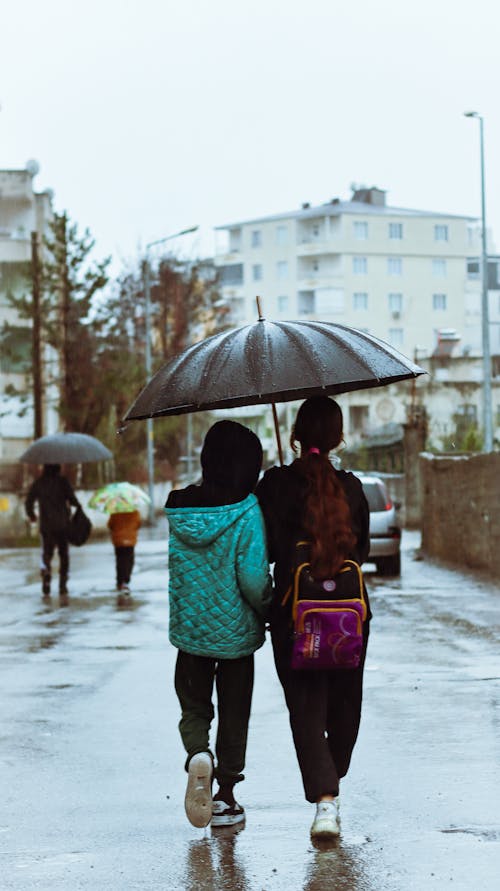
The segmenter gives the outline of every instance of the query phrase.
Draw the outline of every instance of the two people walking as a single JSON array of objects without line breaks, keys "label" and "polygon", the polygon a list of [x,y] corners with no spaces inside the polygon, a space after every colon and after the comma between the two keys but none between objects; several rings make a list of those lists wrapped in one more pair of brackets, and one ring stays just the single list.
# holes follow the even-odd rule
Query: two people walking
[{"label": "two people walking", "polygon": [[[291,669],[293,630],[290,601],[285,595],[290,585],[297,541],[307,539],[311,550],[311,569],[318,580],[333,577],[347,557],[361,564],[369,554],[369,511],[360,483],[354,475],[333,469],[328,454],[343,441],[342,414],[339,405],[328,397],[313,397],[301,405],[291,436],[291,446],[298,455],[291,465],[267,471],[258,484],[263,454],[258,438],[240,424],[225,420],[214,425],[207,434],[201,455],[202,483],[170,494],[166,507],[170,531],[170,640],[178,649],[175,684],[181,708],[180,733],[186,751],[188,778],[185,805],[188,818],[194,826],[219,826],[243,822],[246,813],[234,796],[234,786],[242,780],[253,684],[253,654],[264,642],[265,623],[269,621],[277,674],[283,688],[306,799],[317,806],[310,834],[316,839],[337,837],[340,831],[338,807],[340,779],[346,775],[358,733],[361,711],[363,670],[371,614],[369,608],[363,630],[363,645],[359,668],[311,671]],[[214,681],[217,689],[218,717],[215,757],[209,746],[209,731],[215,713],[212,700]],[[269,576],[269,563],[274,564],[274,581]],[[219,783],[212,799],[212,779]]]}]

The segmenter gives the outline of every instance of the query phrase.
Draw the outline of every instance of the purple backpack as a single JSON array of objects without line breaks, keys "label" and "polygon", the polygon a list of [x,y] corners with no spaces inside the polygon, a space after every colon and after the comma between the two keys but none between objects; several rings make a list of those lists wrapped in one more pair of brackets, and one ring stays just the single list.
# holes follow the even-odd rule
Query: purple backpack
[{"label": "purple backpack", "polygon": [[316,581],[311,574],[307,542],[298,542],[297,547],[297,558],[291,590],[286,594],[293,593],[292,614],[294,626],[291,668],[300,670],[353,669],[358,667],[361,658],[363,642],[363,623],[366,619],[367,611],[361,567],[354,561],[346,560],[333,578]]}]

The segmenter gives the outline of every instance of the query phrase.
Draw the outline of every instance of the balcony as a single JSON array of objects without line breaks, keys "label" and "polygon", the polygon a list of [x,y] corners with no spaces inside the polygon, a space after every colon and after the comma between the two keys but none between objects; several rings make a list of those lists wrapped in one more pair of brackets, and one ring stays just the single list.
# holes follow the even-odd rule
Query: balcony
[{"label": "balcony", "polygon": [[22,262],[29,261],[31,257],[31,248],[29,238],[14,238],[3,235],[0,229],[0,262]]}]

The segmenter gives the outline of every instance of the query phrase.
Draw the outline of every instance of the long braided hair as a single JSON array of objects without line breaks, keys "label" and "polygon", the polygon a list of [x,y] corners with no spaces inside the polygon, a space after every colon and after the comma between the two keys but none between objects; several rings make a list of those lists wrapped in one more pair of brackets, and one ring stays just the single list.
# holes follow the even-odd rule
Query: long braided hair
[{"label": "long braided hair", "polygon": [[356,538],[352,530],[351,514],[342,486],[327,454],[339,445],[343,438],[343,418],[341,409],[337,402],[326,396],[308,398],[300,407],[291,433],[290,442],[293,451],[297,453],[297,441],[302,449],[295,466],[302,474],[306,484],[302,527],[307,540],[311,542],[311,568],[314,576],[319,579],[330,577],[336,573],[356,543]]}]

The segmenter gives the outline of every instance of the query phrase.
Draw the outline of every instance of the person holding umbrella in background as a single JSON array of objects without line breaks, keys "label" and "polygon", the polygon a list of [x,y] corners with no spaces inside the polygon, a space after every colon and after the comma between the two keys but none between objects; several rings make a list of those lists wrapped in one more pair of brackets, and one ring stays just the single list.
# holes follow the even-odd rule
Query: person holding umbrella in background
[{"label": "person holding umbrella in background", "polygon": [[110,531],[111,537],[115,552],[116,572],[117,606],[123,607],[129,605],[132,599],[129,585],[134,564],[135,550],[139,528],[141,524],[141,517],[138,510],[122,512],[115,512],[110,515],[107,525]]},{"label": "person holding umbrella in background", "polygon": [[55,548],[57,547],[59,556],[59,594],[61,606],[68,606],[67,580],[69,573],[69,558],[68,537],[70,517],[70,505],[79,508],[80,504],[68,479],[60,473],[60,464],[45,464],[41,475],[34,481],[29,490],[25,502],[25,509],[30,522],[36,522],[37,518],[34,508],[36,501],[39,507],[39,527],[42,540],[41,572],[42,580],[42,595],[45,602],[50,601],[51,587],[51,563]]},{"label": "person holding umbrella in background", "polygon": [[131,604],[131,597],[129,585],[134,564],[135,552],[135,547],[141,522],[140,507],[146,507],[150,502],[149,497],[139,486],[123,481],[108,484],[93,494],[88,503],[88,507],[102,511],[110,515],[107,524],[115,550],[116,572],[117,606],[122,607]]}]

